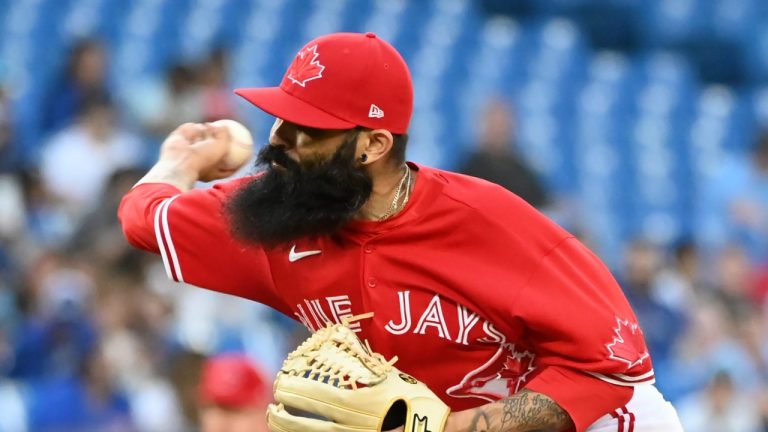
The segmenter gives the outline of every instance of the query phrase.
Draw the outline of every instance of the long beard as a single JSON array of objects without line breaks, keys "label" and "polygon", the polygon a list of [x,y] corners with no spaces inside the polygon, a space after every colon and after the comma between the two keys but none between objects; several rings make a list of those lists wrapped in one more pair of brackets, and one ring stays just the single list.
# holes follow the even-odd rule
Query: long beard
[{"label": "long beard", "polygon": [[[283,147],[267,145],[259,154],[256,165],[266,167],[266,173],[250,181],[234,194],[227,204],[227,210],[233,234],[242,241],[272,247],[301,238],[331,235],[339,231],[358,211],[369,198],[372,190],[372,179],[365,169],[354,164],[355,143],[358,134],[351,134],[330,159],[309,161],[301,164],[288,157]],[[274,168],[272,161],[285,168]]]}]

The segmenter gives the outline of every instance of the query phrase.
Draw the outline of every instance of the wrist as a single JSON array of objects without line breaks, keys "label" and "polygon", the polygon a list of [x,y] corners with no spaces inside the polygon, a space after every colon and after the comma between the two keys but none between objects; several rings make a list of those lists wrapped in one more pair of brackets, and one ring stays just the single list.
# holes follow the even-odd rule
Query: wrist
[{"label": "wrist", "polygon": [[160,159],[136,185],[147,183],[165,183],[174,186],[183,191],[190,190],[199,179],[199,173],[195,168],[176,161],[165,161]]},{"label": "wrist", "polygon": [[467,432],[469,425],[469,420],[466,415],[467,411],[459,411],[457,412],[451,412],[447,418],[443,432]]}]

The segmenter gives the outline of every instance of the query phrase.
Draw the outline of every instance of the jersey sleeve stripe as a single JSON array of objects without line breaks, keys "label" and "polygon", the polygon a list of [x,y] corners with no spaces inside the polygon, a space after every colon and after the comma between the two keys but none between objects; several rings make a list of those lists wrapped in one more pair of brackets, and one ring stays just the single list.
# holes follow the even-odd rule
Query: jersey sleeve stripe
[{"label": "jersey sleeve stripe", "polygon": [[615,385],[631,387],[647,384],[653,384],[655,381],[655,377],[652,371],[639,377],[632,377],[631,380],[625,380],[618,376],[616,376],[620,374],[613,374],[609,376],[593,372],[586,372],[593,376],[604,381]]},{"label": "jersey sleeve stripe", "polygon": [[167,203],[163,208],[161,217],[162,229],[171,258],[170,266],[171,270],[175,273],[175,277],[171,278],[178,282],[184,282],[182,272],[179,263],[178,258],[169,229],[168,220],[168,211],[172,202],[180,195],[176,195],[168,199]]},{"label": "jersey sleeve stripe", "polygon": [[160,222],[160,217],[165,207],[167,206],[169,199],[164,199],[155,211],[154,222],[154,226],[157,243],[168,278],[172,280],[175,280],[173,272],[172,272],[168,258],[168,253],[164,238],[162,231],[162,225]]},{"label": "jersey sleeve stripe", "polygon": [[178,195],[168,198],[162,201],[155,211],[154,222],[155,233],[158,246],[160,250],[162,259],[168,278],[177,282],[183,282],[181,275],[177,257],[168,228],[167,218],[169,205]]},{"label": "jersey sleeve stripe", "polygon": [[654,371],[650,370],[644,374],[636,376],[631,376],[620,374],[612,374],[612,376],[625,381],[641,381],[646,379],[654,375]]}]

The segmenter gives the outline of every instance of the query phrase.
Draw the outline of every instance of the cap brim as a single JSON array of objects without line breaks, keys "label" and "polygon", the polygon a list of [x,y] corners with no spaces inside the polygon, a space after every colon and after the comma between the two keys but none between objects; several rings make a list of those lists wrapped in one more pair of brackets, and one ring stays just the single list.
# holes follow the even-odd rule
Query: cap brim
[{"label": "cap brim", "polygon": [[298,98],[289,94],[279,87],[269,87],[267,88],[245,88],[235,89],[234,93],[242,97],[246,100],[267,113],[278,118],[303,126],[324,129],[350,129],[356,127],[357,125],[332,115]]}]

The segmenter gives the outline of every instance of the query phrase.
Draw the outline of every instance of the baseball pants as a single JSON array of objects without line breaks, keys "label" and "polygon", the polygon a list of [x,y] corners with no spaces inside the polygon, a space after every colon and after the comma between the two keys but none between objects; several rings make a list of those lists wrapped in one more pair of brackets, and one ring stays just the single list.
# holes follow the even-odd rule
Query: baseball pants
[{"label": "baseball pants", "polygon": [[588,428],[586,432],[684,432],[676,412],[672,404],[666,401],[653,384],[643,384],[634,387],[634,395],[627,405],[618,409],[614,413],[608,414],[600,418]]}]

